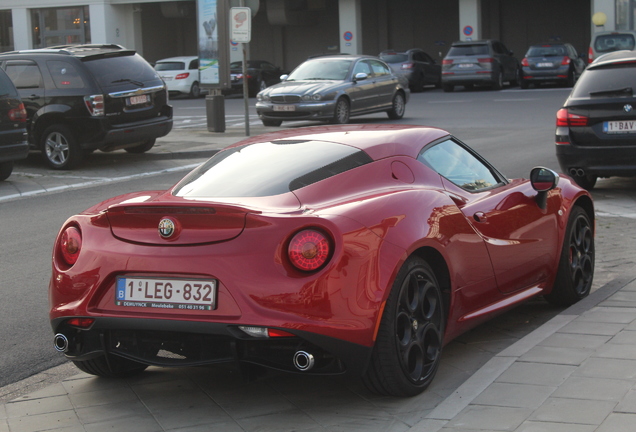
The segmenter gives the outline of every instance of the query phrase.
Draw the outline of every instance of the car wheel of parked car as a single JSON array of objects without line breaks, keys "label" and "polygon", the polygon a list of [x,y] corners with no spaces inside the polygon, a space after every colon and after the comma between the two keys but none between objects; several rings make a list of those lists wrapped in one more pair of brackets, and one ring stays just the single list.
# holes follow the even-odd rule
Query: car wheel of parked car
[{"label": "car wheel of parked car", "polygon": [[150,139],[138,145],[130,147],[125,148],[125,149],[128,153],[139,154],[144,153],[150,150],[155,144],[156,140],[154,139]]},{"label": "car wheel of parked car", "polygon": [[281,125],[282,124],[282,120],[278,120],[262,119],[262,122],[264,126],[268,126],[277,127]]},{"label": "car wheel of parked car", "polygon": [[189,95],[192,98],[199,98],[201,95],[201,90],[198,82],[194,82],[191,87]]},{"label": "car wheel of parked car", "polygon": [[387,112],[389,119],[396,120],[402,118],[405,112],[405,105],[406,105],[404,96],[401,92],[397,92],[394,97],[392,104],[392,108]]},{"label": "car wheel of parked car", "polygon": [[493,87],[494,90],[501,90],[503,87],[503,71],[501,70],[499,70],[494,82]]},{"label": "car wheel of parked car", "polygon": [[143,372],[148,367],[146,365],[117,356],[105,354],[98,357],[83,361],[73,361],[76,367],[88,374],[109,378],[120,378],[129,377]]},{"label": "car wheel of parked car", "polygon": [[575,175],[571,177],[575,182],[577,184],[581,187],[589,191],[591,191],[594,187],[597,181],[597,176],[589,175],[577,176]]},{"label": "car wheel of parked car", "polygon": [[84,151],[82,150],[70,128],[64,125],[54,125],[47,127],[41,137],[41,147],[44,158],[50,167],[57,169],[71,169],[76,167],[82,160],[84,156]]},{"label": "car wheel of parked car", "polygon": [[347,124],[349,121],[350,113],[350,109],[348,101],[344,97],[340,97],[337,101],[333,117],[331,122],[335,124]]},{"label": "car wheel of parked car", "polygon": [[546,300],[556,305],[563,306],[568,306],[575,303],[585,297],[590,293],[593,278],[595,253],[594,246],[594,235],[591,221],[588,215],[581,207],[576,206],[572,209],[569,219],[556,277],[553,288],[551,293],[545,296]]},{"label": "car wheel of parked car", "polygon": [[7,179],[11,174],[13,170],[14,165],[14,161],[8,161],[6,162],[0,163],[0,181],[3,181]]},{"label": "car wheel of parked car", "polygon": [[446,92],[453,92],[454,88],[454,86],[450,84],[442,84],[443,91]]},{"label": "car wheel of parked car", "polygon": [[410,257],[399,271],[385,306],[370,364],[363,378],[369,389],[377,393],[398,396],[412,396],[420,393],[427,388],[435,376],[440,360],[445,319],[445,315],[440,287],[433,271],[426,261],[418,257]]}]

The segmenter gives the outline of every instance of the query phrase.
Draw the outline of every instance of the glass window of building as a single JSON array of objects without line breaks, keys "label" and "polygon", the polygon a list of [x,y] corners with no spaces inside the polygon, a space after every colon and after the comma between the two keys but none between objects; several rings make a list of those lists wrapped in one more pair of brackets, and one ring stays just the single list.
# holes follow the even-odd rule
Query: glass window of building
[{"label": "glass window of building", "polygon": [[11,10],[0,10],[0,52],[10,51],[14,50],[13,35],[12,15]]},{"label": "glass window of building", "polygon": [[42,48],[59,45],[90,43],[90,27],[89,6],[83,6],[81,7],[55,8],[37,9],[31,10],[31,16],[33,28],[33,48]]}]

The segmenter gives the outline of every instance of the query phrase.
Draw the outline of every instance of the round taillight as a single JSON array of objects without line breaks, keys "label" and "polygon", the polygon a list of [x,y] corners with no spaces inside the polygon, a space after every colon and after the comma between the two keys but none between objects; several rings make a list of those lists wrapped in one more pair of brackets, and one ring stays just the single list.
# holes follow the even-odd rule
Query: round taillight
[{"label": "round taillight", "polygon": [[313,271],[318,269],[325,264],[329,257],[330,253],[330,243],[328,238],[322,233],[316,230],[308,229],[299,232],[292,237],[288,249],[288,253],[291,263],[300,270],[305,271]]},{"label": "round taillight", "polygon": [[75,227],[68,227],[62,234],[60,240],[60,250],[64,261],[70,266],[75,264],[80,254],[82,243],[81,232]]}]

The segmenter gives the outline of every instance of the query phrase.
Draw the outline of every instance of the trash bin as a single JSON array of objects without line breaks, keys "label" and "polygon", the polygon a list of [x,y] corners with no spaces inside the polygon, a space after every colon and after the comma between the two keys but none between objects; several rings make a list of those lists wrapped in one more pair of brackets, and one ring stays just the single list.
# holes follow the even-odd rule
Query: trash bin
[{"label": "trash bin", "polygon": [[225,132],[226,127],[225,122],[224,95],[206,95],[206,104],[207,126],[209,132]]}]

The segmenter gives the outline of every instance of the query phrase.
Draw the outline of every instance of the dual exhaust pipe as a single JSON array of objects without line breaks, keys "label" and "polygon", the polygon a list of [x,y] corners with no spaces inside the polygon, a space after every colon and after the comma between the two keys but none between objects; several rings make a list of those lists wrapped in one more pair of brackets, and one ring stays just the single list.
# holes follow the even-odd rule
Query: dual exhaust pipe
[{"label": "dual exhaust pipe", "polygon": [[583,168],[570,168],[569,170],[569,174],[572,176],[582,177],[585,176],[585,172]]}]

